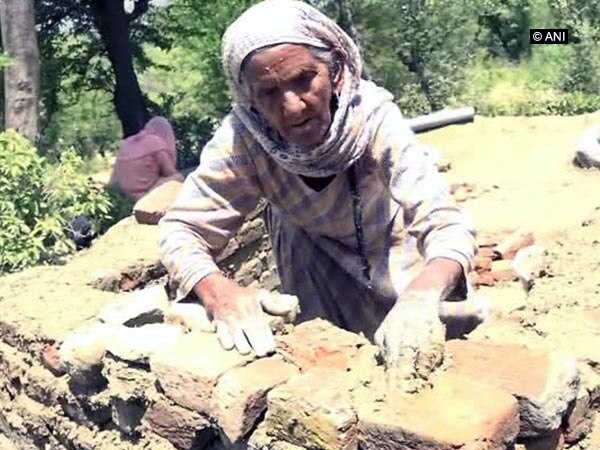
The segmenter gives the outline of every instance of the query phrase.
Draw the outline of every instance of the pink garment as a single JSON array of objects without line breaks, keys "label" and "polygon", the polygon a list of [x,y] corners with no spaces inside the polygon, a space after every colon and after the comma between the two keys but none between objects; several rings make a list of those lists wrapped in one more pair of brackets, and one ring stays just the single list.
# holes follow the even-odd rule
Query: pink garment
[{"label": "pink garment", "polygon": [[176,159],[175,137],[171,125],[164,117],[155,117],[148,122],[142,131],[121,141],[110,184],[117,184],[127,197],[137,200],[143,196],[158,182],[161,177],[171,175],[170,173],[163,173],[157,155],[161,152],[165,152],[175,169]]}]

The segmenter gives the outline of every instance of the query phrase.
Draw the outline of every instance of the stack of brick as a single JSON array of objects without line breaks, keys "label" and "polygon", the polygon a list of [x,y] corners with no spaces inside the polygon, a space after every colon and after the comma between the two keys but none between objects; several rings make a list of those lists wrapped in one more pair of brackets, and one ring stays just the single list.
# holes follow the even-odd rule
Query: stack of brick
[{"label": "stack of brick", "polygon": [[[277,353],[262,360],[222,350],[214,333],[186,329],[162,322],[170,313],[158,314],[162,303],[156,299],[147,301],[152,314],[140,307],[139,293],[134,307],[105,311],[101,316],[113,324],[104,323],[111,331],[79,339],[84,357],[73,358],[73,342],[65,342],[60,351],[62,365],[70,377],[100,368],[96,386],[87,385],[87,393],[77,401],[92,404],[102,398],[110,414],[102,416],[104,428],[109,421],[126,435],[165,439],[179,450],[245,448],[260,450],[329,449],[510,450],[518,440],[529,449],[559,450],[562,445],[582,438],[591,431],[592,409],[595,405],[587,390],[582,393],[580,375],[572,358],[519,346],[489,342],[448,341],[445,364],[432,380],[432,386],[410,395],[389,388],[384,368],[377,363],[377,349],[361,336],[340,329],[322,320],[315,320],[284,329],[284,333],[277,336]],[[49,352],[49,363],[56,367],[56,352]],[[80,408],[77,414],[86,416],[86,408]],[[143,339],[134,338],[134,333],[142,333]],[[125,317],[128,310],[135,317]]]},{"label": "stack of brick", "polygon": [[532,232],[525,230],[518,230],[505,237],[500,243],[492,242],[486,242],[479,245],[478,252],[474,262],[474,271],[471,276],[471,281],[474,286],[493,286],[499,283],[505,282],[516,281],[521,277],[518,270],[515,270],[514,263],[515,258],[519,251],[534,246],[534,236]]}]

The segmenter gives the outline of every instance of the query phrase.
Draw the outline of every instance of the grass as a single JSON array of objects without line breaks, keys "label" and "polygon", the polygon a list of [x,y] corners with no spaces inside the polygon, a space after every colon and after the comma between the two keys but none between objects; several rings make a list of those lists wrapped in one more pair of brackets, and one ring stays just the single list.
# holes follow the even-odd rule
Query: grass
[{"label": "grass", "polygon": [[556,87],[561,85],[565,73],[568,49],[557,46],[535,48],[531,57],[516,63],[491,58],[478,57],[473,65],[467,69],[465,92],[454,102],[458,104],[469,104],[474,106],[479,114],[491,116],[506,115],[548,115],[552,114],[569,115],[590,112],[600,109],[600,96],[573,92],[567,92]]}]

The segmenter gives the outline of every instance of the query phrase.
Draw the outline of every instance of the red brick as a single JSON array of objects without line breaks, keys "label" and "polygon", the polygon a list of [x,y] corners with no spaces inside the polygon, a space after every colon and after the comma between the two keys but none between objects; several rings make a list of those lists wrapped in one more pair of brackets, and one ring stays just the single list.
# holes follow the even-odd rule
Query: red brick
[{"label": "red brick", "polygon": [[185,408],[175,405],[167,399],[163,397],[159,397],[150,405],[144,417],[144,425],[154,433],[166,439],[176,447],[181,450],[190,450],[204,447],[214,436],[209,422],[198,414]]},{"label": "red brick", "polygon": [[446,374],[442,374],[436,379],[433,389],[422,391],[418,395],[409,396],[394,392],[388,393],[385,401],[365,403],[358,406],[360,448],[364,450],[395,449],[428,450],[453,450],[459,448],[474,450],[505,450],[515,441],[519,426],[517,402],[512,396],[500,389],[459,376]]},{"label": "red brick", "polygon": [[578,372],[574,360],[552,355],[545,352],[511,344],[495,344],[487,342],[457,341],[448,341],[446,349],[451,358],[449,372],[469,377],[511,393],[520,401],[520,437],[540,437],[560,427],[569,405],[575,398],[579,384]]},{"label": "red brick", "polygon": [[495,251],[500,255],[502,259],[511,260],[513,259],[518,251],[523,248],[534,244],[535,240],[533,233],[530,231],[521,229],[512,233],[504,239],[496,246]]},{"label": "red brick", "polygon": [[279,385],[298,373],[298,369],[294,365],[284,362],[281,357],[276,356],[257,360],[246,366],[233,369],[222,376],[213,392],[213,409],[216,413],[219,425],[228,439],[232,442],[237,442],[253,428],[267,407],[267,394],[270,390]]},{"label": "red brick", "polygon": [[277,336],[277,351],[286,359],[292,362],[304,371],[312,367],[324,367],[343,370],[348,370],[360,347],[369,343],[368,341],[358,335],[341,329],[322,319],[317,319],[297,325],[290,334]]},{"label": "red brick", "polygon": [[184,183],[173,180],[162,184],[154,189],[138,200],[133,209],[134,215],[138,223],[152,225],[157,224],[177,197]]},{"label": "red brick", "polygon": [[59,352],[59,346],[56,342],[55,344],[46,346],[42,351],[41,358],[42,365],[47,369],[54,375],[58,377],[62,376],[66,373],[60,359]]}]

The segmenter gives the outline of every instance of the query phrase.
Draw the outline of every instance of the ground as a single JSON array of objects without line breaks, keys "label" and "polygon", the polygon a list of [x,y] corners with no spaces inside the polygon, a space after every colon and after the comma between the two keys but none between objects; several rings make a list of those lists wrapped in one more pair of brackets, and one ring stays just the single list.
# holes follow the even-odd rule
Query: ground
[{"label": "ground", "polygon": [[[539,309],[577,307],[599,307],[600,301],[600,170],[580,170],[572,165],[574,143],[583,130],[592,124],[600,122],[600,112],[576,117],[477,118],[473,124],[449,127],[422,135],[421,140],[439,148],[453,166],[447,174],[450,182],[477,182],[482,193],[476,198],[464,201],[464,207],[472,216],[481,241],[523,227],[534,230],[536,241],[550,250],[552,277],[541,279],[527,300],[530,307]],[[500,298],[514,290],[515,286],[493,287],[493,296]]]}]

